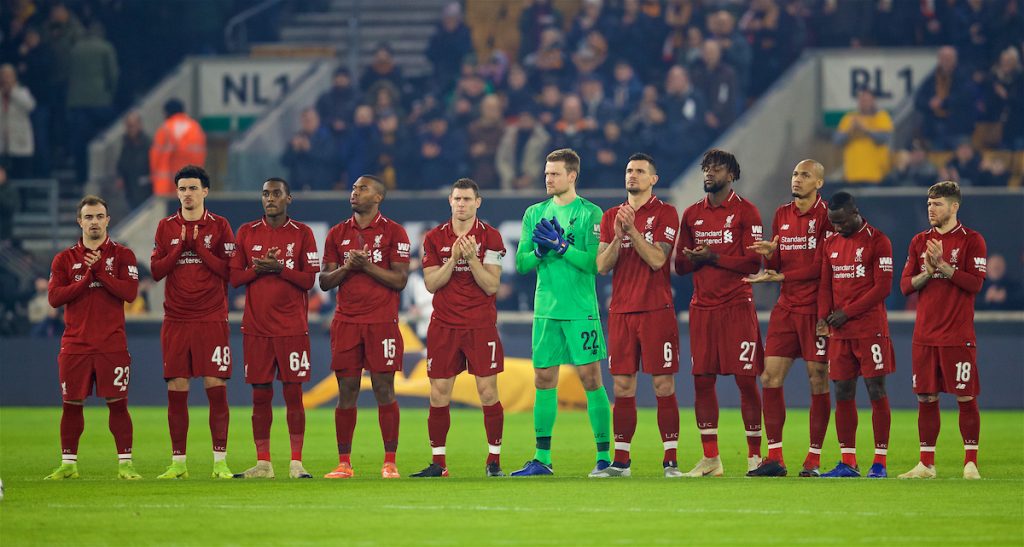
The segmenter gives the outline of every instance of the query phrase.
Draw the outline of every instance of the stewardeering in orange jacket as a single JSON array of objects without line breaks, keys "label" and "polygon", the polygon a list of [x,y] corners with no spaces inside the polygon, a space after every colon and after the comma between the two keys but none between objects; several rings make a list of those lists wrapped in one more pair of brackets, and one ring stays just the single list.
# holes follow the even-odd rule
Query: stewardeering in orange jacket
[{"label": "stewardeering in orange jacket", "polygon": [[207,153],[206,136],[200,124],[182,112],[168,117],[157,131],[154,137],[150,152],[151,176],[154,194],[161,195],[172,195],[176,193],[173,177],[178,170],[186,165],[204,166]]}]

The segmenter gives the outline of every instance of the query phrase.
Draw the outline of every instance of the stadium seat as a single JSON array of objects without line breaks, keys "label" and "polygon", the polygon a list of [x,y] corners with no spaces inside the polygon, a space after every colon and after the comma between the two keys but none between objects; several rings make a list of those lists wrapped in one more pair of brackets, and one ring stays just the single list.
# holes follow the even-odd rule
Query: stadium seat
[{"label": "stadium seat", "polygon": [[949,151],[930,151],[927,156],[929,161],[938,169],[944,168],[949,161],[953,158],[955,152]]},{"label": "stadium seat", "polygon": [[1002,124],[999,122],[977,122],[972,137],[972,144],[977,149],[984,149],[993,148],[999,145],[1002,139]]}]

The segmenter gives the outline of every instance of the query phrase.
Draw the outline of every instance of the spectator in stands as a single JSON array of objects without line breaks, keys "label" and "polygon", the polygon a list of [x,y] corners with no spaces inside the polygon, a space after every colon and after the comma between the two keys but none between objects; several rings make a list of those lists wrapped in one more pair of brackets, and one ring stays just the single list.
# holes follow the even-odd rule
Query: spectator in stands
[{"label": "spectator in stands", "polygon": [[508,126],[505,130],[496,152],[496,165],[503,189],[521,189],[530,188],[541,179],[544,166],[544,158],[550,150],[550,136],[543,124],[539,122],[532,111],[528,109],[520,112],[515,124]]},{"label": "spectator in stands", "polygon": [[442,10],[441,20],[434,33],[429,40],[425,54],[433,67],[433,88],[437,94],[446,94],[451,90],[460,72],[463,59],[473,51],[470,30],[463,21],[462,9],[459,2],[449,2]]},{"label": "spectator in stands", "polygon": [[393,111],[384,111],[377,116],[376,131],[373,136],[370,155],[376,174],[389,189],[393,189],[397,187],[400,181],[406,181],[415,173],[414,160],[416,143],[413,138],[401,124],[397,113]]},{"label": "spectator in stands", "polygon": [[32,177],[32,158],[34,151],[34,139],[30,114],[35,106],[35,101],[29,90],[18,82],[16,69],[10,64],[2,64],[0,68],[0,162],[6,169],[9,176],[14,179]]},{"label": "spectator in stands", "polygon": [[671,67],[665,79],[665,92],[660,101],[660,107],[666,117],[669,141],[674,143],[674,153],[658,155],[659,171],[664,180],[669,181],[681,172],[688,162],[702,152],[711,139],[711,133],[707,121],[708,108],[706,100],[702,93],[691,84],[687,70],[679,65]]},{"label": "spectator in stands", "polygon": [[596,128],[605,122],[617,118],[615,108],[605,95],[603,82],[599,77],[591,75],[589,76],[581,77],[579,84],[580,97],[582,104],[584,116],[594,122]]},{"label": "spectator in stands", "polygon": [[988,257],[986,278],[977,298],[976,309],[981,310],[1017,310],[1024,307],[1024,289],[1020,281],[1008,277],[1006,260],[1001,254],[993,253]]},{"label": "spectator in stands", "polygon": [[700,0],[669,0],[666,4],[664,15],[664,20],[667,26],[671,29],[681,30],[692,25],[700,25],[705,19],[702,6]]},{"label": "spectator in stands", "polygon": [[[659,158],[658,167],[662,186],[668,186],[687,159],[680,157],[684,154],[690,154],[693,147],[685,138],[672,140],[680,135],[672,130],[667,122],[667,116],[659,102],[657,86],[649,85],[644,88],[643,97],[635,112],[623,122],[623,127],[635,149],[644,150]],[[673,173],[666,175],[666,169],[671,169]]]},{"label": "spectator in stands", "polygon": [[[65,138],[68,134],[66,109],[68,85],[70,68],[70,53],[73,45],[81,37],[84,32],[81,22],[68,8],[63,2],[59,1],[51,5],[49,15],[45,29],[44,43],[49,45],[53,56],[49,81],[53,92],[51,133],[55,137],[61,136]],[[66,141],[60,143],[67,145]]]},{"label": "spectator in stands", "polygon": [[919,2],[918,9],[914,14],[916,43],[922,45],[938,46],[949,43],[949,37],[952,31],[954,2],[944,1]]},{"label": "spectator in stands", "polygon": [[309,190],[331,190],[336,187],[342,167],[339,163],[338,145],[327,128],[321,125],[319,116],[314,108],[305,108],[300,115],[300,129],[292,138],[281,158],[281,163],[289,172],[289,180],[296,189]]},{"label": "spectator in stands", "polygon": [[487,83],[474,69],[460,78],[451,101],[451,112],[454,123],[460,130],[466,130],[471,122],[479,117],[481,112],[481,105],[485,97],[489,96],[492,92]]},{"label": "spectator in stands", "polygon": [[559,29],[564,28],[564,20],[562,12],[553,6],[551,0],[523,0],[524,9],[521,13],[518,24],[520,38],[519,53],[518,57],[523,60],[530,54],[536,52],[541,42],[541,36],[544,31],[551,28]]},{"label": "spectator in stands", "polygon": [[466,142],[462,132],[451,128],[447,117],[441,111],[434,111],[426,116],[426,131],[421,135],[418,179],[398,181],[401,189],[434,189],[448,185],[462,175],[462,164],[467,154]]},{"label": "spectator in stands", "polygon": [[722,54],[721,45],[715,40],[706,40],[703,46],[701,60],[693,66],[691,71],[694,86],[701,92],[708,101],[708,110],[705,122],[716,137],[735,120],[740,100],[737,75],[733,67],[722,61]]},{"label": "spectator in stands", "polygon": [[27,305],[27,318],[32,326],[29,334],[33,337],[52,338],[63,332],[63,323],[60,316],[60,309],[50,306],[47,293],[48,287],[48,279],[38,278],[34,282],[34,293]]},{"label": "spectator in stands", "polygon": [[53,62],[53,55],[50,46],[42,43],[39,31],[35,28],[30,27],[25,30],[23,40],[17,52],[16,68],[18,73],[18,80],[28,88],[36,102],[36,107],[30,115],[34,134],[34,175],[39,176],[49,176],[51,171],[50,152],[50,129],[51,109],[53,91],[49,80]]},{"label": "spectator in stands", "polygon": [[149,178],[150,174],[149,151],[151,147],[151,138],[143,131],[142,118],[138,111],[131,111],[124,117],[124,131],[121,148],[116,167],[116,187],[124,189],[126,201],[131,209],[135,209],[153,193],[152,182]]},{"label": "spectator in stands", "polygon": [[877,108],[873,91],[863,87],[857,94],[857,110],[845,114],[840,121],[833,138],[834,143],[842,148],[845,182],[853,184],[880,184],[890,169],[891,140],[894,126],[890,115],[883,109]]},{"label": "spectator in stands", "polygon": [[545,84],[549,82],[554,82],[561,88],[566,84],[571,72],[571,61],[565,52],[562,34],[557,28],[548,28],[541,33],[541,40],[536,50],[523,58],[523,65],[531,75],[531,80],[536,83]]},{"label": "spectator in stands", "polygon": [[577,50],[582,46],[591,32],[595,31],[606,37],[609,33],[612,25],[612,20],[604,9],[604,0],[583,0],[579,11],[573,20],[566,41],[570,49]]},{"label": "spectator in stands", "polygon": [[[752,46],[752,62],[748,92],[750,96],[759,97],[796,56],[799,49],[792,41],[798,33],[797,22],[774,0],[754,0],[743,16],[739,24],[741,32],[745,33]],[[826,5],[833,3],[826,0]],[[866,3],[867,0],[859,0]]]},{"label": "spectator in stands", "polygon": [[392,111],[402,117],[404,112],[400,98],[400,92],[390,81],[382,80],[376,83],[367,93],[368,99],[373,109],[375,116],[382,112],[388,111]]},{"label": "spectator in stands", "polygon": [[483,189],[499,188],[500,183],[496,163],[497,149],[504,134],[505,128],[501,101],[497,95],[489,95],[481,103],[481,116],[470,124],[468,131],[469,153],[469,176]]},{"label": "spectator in stands", "polygon": [[518,64],[514,64],[509,69],[507,81],[507,88],[505,89],[506,107],[506,113],[511,116],[517,115],[519,113],[532,107],[534,101],[533,92],[529,86],[527,74],[524,68]]},{"label": "spectator in stands", "polygon": [[560,119],[555,123],[552,135],[552,147],[557,149],[570,148],[585,154],[597,125],[594,120],[584,117],[582,103],[578,95],[567,95],[563,100]]},{"label": "spectator in stands", "polygon": [[623,0],[621,14],[610,31],[608,38],[610,50],[619,58],[626,60],[636,69],[642,81],[651,81],[660,77],[660,70],[652,61],[659,58],[662,43],[667,31],[660,23],[653,20],[642,11],[639,0]]},{"label": "spectator in stands", "polygon": [[940,171],[940,177],[945,180],[955,180],[962,186],[976,186],[982,184],[981,155],[976,151],[968,139],[964,139],[957,146],[954,155]]},{"label": "spectator in stands", "polygon": [[980,168],[981,168],[979,179],[976,183],[977,186],[1002,187],[1008,186],[1010,178],[1009,166],[1004,158],[994,155],[990,157],[983,157]]},{"label": "spectator in stands", "polygon": [[588,168],[588,174],[586,178],[588,187],[603,188],[619,188],[623,183],[623,166],[632,150],[633,144],[624,139],[621,127],[616,120],[608,120],[603,125],[590,148],[591,156],[583,159]]},{"label": "spectator in stands", "polygon": [[699,59],[701,50],[704,40],[704,34],[701,28],[696,25],[682,28],[670,28],[663,43],[661,51],[661,61],[666,70],[673,64],[679,64],[685,66],[689,66]]},{"label": "spectator in stands", "polygon": [[494,90],[504,90],[507,86],[508,75],[511,65],[508,56],[503,50],[492,50],[490,57],[480,64],[477,69],[478,74],[482,77],[489,87]]},{"label": "spectator in stands", "polygon": [[205,133],[197,121],[186,115],[184,103],[179,98],[171,98],[164,105],[163,109],[166,119],[156,132],[150,152],[151,179],[153,183],[153,192],[157,195],[176,195],[176,188],[173,178],[178,169],[187,165],[204,166],[207,152]]},{"label": "spectator in stands", "polygon": [[892,168],[884,181],[887,186],[899,186],[903,185],[928,187],[939,180],[938,171],[935,165],[929,161],[925,150],[918,142],[911,149],[898,151],[895,155]]},{"label": "spectator in stands", "polygon": [[336,136],[344,133],[348,127],[349,122],[360,99],[360,94],[353,86],[350,71],[344,67],[340,67],[335,70],[331,88],[319,96],[316,103],[316,110],[323,124],[327,126]]},{"label": "spectator in stands", "polygon": [[918,3],[893,0],[881,0],[872,2],[874,11],[871,22],[871,40],[875,45],[883,47],[902,47],[915,45],[915,34],[906,30],[913,27],[915,12],[921,10]]},{"label": "spectator in stands", "polygon": [[1024,149],[1024,73],[1021,68],[1020,56],[1016,48],[1008,47],[1000,55],[998,62],[994,65],[985,82],[983,110],[981,118],[986,121],[999,122],[1001,131],[1001,143],[1003,147],[1017,150]]},{"label": "spectator in stands", "polygon": [[953,25],[951,26],[953,43],[959,53],[961,64],[970,72],[984,72],[989,68],[990,60],[989,46],[990,22],[996,14],[985,4],[984,0],[966,0],[957,4],[953,11]]},{"label": "spectator in stands", "polygon": [[990,23],[990,32],[991,52],[1003,52],[1007,47],[1022,48],[1024,43],[1024,4],[1019,0],[1003,2],[1001,8],[1002,12],[997,14]]},{"label": "spectator in stands", "polygon": [[[872,24],[873,6],[879,0],[822,0],[813,7],[811,18],[811,23],[817,31],[817,44],[824,47],[849,48],[855,48],[865,46],[865,40],[869,35],[869,30]],[[899,29],[898,32],[905,32],[905,29]]]},{"label": "spectator in stands", "polygon": [[557,83],[553,82],[543,84],[536,110],[537,118],[549,131],[553,131],[554,124],[560,117],[563,99],[562,93]]},{"label": "spectator in stands", "polygon": [[606,64],[608,56],[608,44],[604,35],[596,30],[589,33],[581,45],[572,54],[571,58],[577,78],[588,77],[605,78]]},{"label": "spectator in stands", "polygon": [[618,60],[615,64],[613,75],[613,82],[608,94],[617,116],[621,120],[633,112],[640,101],[643,91],[643,86],[629,62],[624,60]]},{"label": "spectator in stands", "polygon": [[72,47],[69,58],[68,92],[67,103],[71,144],[78,183],[86,183],[88,175],[88,144],[98,131],[106,127],[114,117],[113,103],[119,76],[119,67],[113,46],[106,40],[104,28],[96,21],[89,26],[87,31]]},{"label": "spectator in stands", "polygon": [[7,247],[13,239],[13,223],[15,213],[20,209],[21,203],[21,199],[19,193],[10,183],[8,178],[7,171],[3,166],[0,166],[0,248]]},{"label": "spectator in stands", "polygon": [[710,13],[707,18],[708,39],[715,39],[721,45],[723,52],[723,59],[735,69],[739,79],[740,89],[745,92],[749,86],[749,75],[751,71],[752,53],[751,47],[747,40],[736,29],[735,18],[731,12],[723,9]]},{"label": "spectator in stands", "polygon": [[939,49],[937,66],[934,72],[926,78],[917,91],[915,99],[915,108],[923,118],[922,134],[930,143],[933,149],[946,150],[954,148],[959,141],[970,136],[973,130],[974,122],[970,76],[958,67],[956,50],[950,46],[944,46]]},{"label": "spectator in stands", "polygon": [[383,80],[391,83],[398,90],[401,98],[405,92],[406,83],[400,67],[395,63],[393,50],[388,42],[380,42],[376,46],[370,63],[363,72],[359,82],[362,92],[368,92],[378,82]]},{"label": "spectator in stands", "polygon": [[356,107],[353,117],[353,125],[341,147],[343,159],[342,165],[345,175],[342,186],[347,189],[349,184],[354,183],[359,176],[370,172],[376,166],[371,157],[372,152],[371,147],[376,129],[375,124],[375,114],[373,109],[370,105],[362,104]]}]

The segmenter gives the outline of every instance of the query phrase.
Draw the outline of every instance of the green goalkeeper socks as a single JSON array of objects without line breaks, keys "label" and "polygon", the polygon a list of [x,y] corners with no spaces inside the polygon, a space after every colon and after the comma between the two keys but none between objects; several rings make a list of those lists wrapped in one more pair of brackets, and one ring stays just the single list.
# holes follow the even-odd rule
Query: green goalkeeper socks
[{"label": "green goalkeeper socks", "polygon": [[588,415],[594,436],[597,449],[597,460],[611,461],[610,452],[610,431],[611,413],[609,400],[605,388],[602,386],[595,390],[586,392]]},{"label": "green goalkeeper socks", "polygon": [[553,428],[557,414],[558,405],[557,396],[557,388],[550,389],[537,389],[535,398],[534,413],[535,434],[537,439],[536,449],[534,458],[547,466],[551,464],[551,439]]}]

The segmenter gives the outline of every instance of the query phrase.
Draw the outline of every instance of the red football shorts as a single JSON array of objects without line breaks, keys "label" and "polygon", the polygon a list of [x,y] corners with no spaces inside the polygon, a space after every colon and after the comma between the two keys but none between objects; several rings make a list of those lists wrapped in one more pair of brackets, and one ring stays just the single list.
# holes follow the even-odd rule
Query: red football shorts
[{"label": "red football shorts", "polygon": [[854,379],[860,376],[867,378],[887,375],[895,371],[895,359],[890,337],[869,337],[856,339],[834,339],[830,341],[828,352],[828,360],[829,376],[831,380],[838,381]]},{"label": "red football shorts", "polygon": [[161,343],[164,362],[163,375],[165,379],[177,378],[214,377],[226,379],[231,377],[232,369],[232,358],[229,343],[229,327],[227,322],[190,322],[165,320],[161,329]]},{"label": "red football shorts", "polygon": [[980,382],[976,359],[976,346],[927,346],[914,343],[912,347],[912,373],[914,393],[918,394],[943,392],[963,396],[976,397],[980,392]]},{"label": "red football shorts", "polygon": [[356,377],[361,375],[363,368],[372,373],[391,373],[402,370],[404,351],[404,342],[398,325],[394,322],[361,324],[344,322],[335,317],[331,326],[331,367],[339,377]]},{"label": "red football shorts", "polygon": [[433,321],[429,324],[427,338],[427,370],[429,378],[450,378],[456,376],[464,370],[475,376],[491,376],[504,371],[504,357],[503,346],[495,325],[478,329],[460,329],[446,327]]},{"label": "red football shorts", "polygon": [[311,376],[310,357],[310,341],[308,335],[273,337],[266,337],[243,335],[243,349],[245,382],[249,384],[265,384],[273,382],[275,377],[282,382],[295,383],[309,382]]},{"label": "red football shorts", "polygon": [[609,364],[612,375],[634,375],[639,370],[652,375],[675,374],[679,369],[679,338],[678,323],[673,309],[665,309],[635,313],[609,314],[608,331]]},{"label": "red football shorts", "polygon": [[128,395],[131,358],[127,351],[120,352],[85,354],[66,354],[62,353],[58,354],[59,376],[63,401],[81,401],[92,395],[94,382],[97,396],[105,398],[122,398]]},{"label": "red football shorts", "polygon": [[725,307],[713,309],[704,309],[691,306],[689,327],[693,375],[732,375],[759,376],[764,370],[763,349],[755,308],[753,302],[742,302]]},{"label": "red football shorts", "polygon": [[823,363],[827,361],[828,338],[815,335],[815,328],[817,320],[815,314],[805,314],[795,313],[776,305],[771,313],[766,338],[765,356],[782,357],[794,359],[802,357],[807,363],[816,362]]}]

